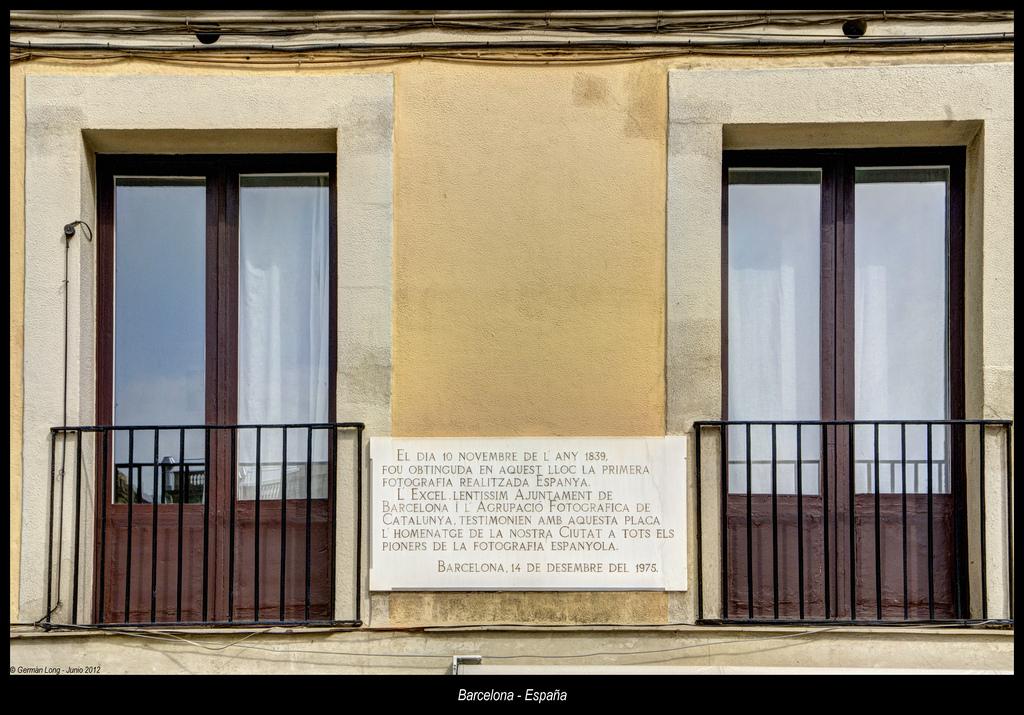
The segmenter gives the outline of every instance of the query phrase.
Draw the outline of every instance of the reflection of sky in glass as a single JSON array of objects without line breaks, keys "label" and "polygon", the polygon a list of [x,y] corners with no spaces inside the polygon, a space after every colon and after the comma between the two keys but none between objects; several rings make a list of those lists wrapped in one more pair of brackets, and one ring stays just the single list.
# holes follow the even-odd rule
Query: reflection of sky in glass
[{"label": "reflection of sky in glass", "polygon": [[[116,179],[115,212],[114,416],[115,425],[198,424],[205,423],[205,244],[206,192],[203,179],[120,179]],[[154,460],[153,431],[135,432],[132,457],[134,462]],[[160,433],[158,460],[181,458],[179,432]],[[186,461],[203,461],[202,431],[186,434]],[[115,438],[114,456],[117,463],[128,462],[128,436],[121,432]],[[143,472],[142,495],[148,502],[152,493],[152,468]]]},{"label": "reflection of sky in glass", "polygon": [[[856,417],[860,419],[945,419],[948,413],[947,402],[947,196],[948,168],[857,168],[855,194],[855,343]],[[932,448],[935,491],[949,491],[945,470],[945,428],[933,428]],[[880,427],[878,448],[882,462],[900,460],[899,427]],[[921,462],[927,458],[927,440],[924,427],[909,427],[907,435],[907,459]],[[856,435],[857,460],[874,460],[874,436],[870,427],[860,427]],[[899,491],[901,487],[891,465],[881,464],[879,469],[882,491]],[[868,464],[858,468],[858,491],[868,491]],[[925,465],[921,465],[917,491],[926,491]]]},{"label": "reflection of sky in glass", "polygon": [[[729,171],[728,222],[728,414],[730,419],[776,420],[815,419],[820,418],[820,229],[821,181],[820,170],[736,169]],[[770,493],[771,428],[753,427],[751,433],[751,487],[754,493]],[[796,430],[792,427],[777,428],[778,492],[796,493]],[[815,429],[802,431],[801,458],[808,461],[803,466],[802,490],[806,494],[817,494],[820,433]],[[746,450],[744,429],[733,427],[729,434],[729,461],[743,461],[730,467],[730,490],[746,492]]]}]

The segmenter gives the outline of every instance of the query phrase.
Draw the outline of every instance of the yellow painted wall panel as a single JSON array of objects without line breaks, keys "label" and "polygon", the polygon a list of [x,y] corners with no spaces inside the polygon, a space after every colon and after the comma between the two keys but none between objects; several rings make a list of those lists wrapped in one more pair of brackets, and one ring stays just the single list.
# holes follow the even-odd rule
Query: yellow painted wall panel
[{"label": "yellow painted wall panel", "polygon": [[656,66],[585,68],[494,68],[430,65],[397,79],[393,416],[395,435],[635,435],[664,433],[664,189],[666,98],[663,72]]}]

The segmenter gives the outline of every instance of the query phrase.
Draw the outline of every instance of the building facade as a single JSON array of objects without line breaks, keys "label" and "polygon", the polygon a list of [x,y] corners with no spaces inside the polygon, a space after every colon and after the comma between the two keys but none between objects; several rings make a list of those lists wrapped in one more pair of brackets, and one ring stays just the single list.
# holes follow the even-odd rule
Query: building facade
[{"label": "building facade", "polygon": [[578,672],[775,668],[1013,670],[1013,15],[1001,12],[387,12],[11,12],[11,664],[27,670],[72,661],[108,672],[319,673]]}]

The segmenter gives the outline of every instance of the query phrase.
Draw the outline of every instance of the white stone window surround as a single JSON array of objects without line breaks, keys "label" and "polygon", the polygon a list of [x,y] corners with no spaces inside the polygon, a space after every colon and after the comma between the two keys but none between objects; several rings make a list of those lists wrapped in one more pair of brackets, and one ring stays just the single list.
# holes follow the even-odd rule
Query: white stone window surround
[{"label": "white stone window surround", "polygon": [[[694,421],[722,416],[721,329],[722,149],[789,149],[960,145],[967,147],[965,240],[966,402],[968,417],[1013,418],[1013,306],[1013,225],[1013,64],[1008,62],[911,64],[881,66],[754,69],[669,70],[668,77],[667,228],[666,433],[690,433]],[[986,491],[989,615],[1000,618],[1005,613],[1006,545],[1006,483],[998,477],[1005,468],[1005,454],[991,437],[985,454],[990,476]],[[713,435],[706,436],[702,475],[704,617],[717,617],[720,601],[720,540],[717,477]],[[672,618],[696,617],[697,568],[693,568],[689,592],[669,607]],[[688,559],[696,565],[696,533],[691,529]],[[981,596],[972,589],[972,604]],[[688,523],[698,523],[692,511]]]},{"label": "white stone window surround", "polygon": [[[11,621],[34,621],[46,613],[48,507],[50,471],[50,429],[62,422],[64,225],[80,218],[96,228],[95,153],[222,153],[332,151],[337,152],[337,420],[365,422],[366,436],[390,432],[394,78],[392,73],[317,76],[29,75],[26,79],[24,378],[22,526],[19,611]],[[70,244],[68,424],[93,424],[95,403],[95,244],[85,241],[81,230]],[[353,613],[355,535],[340,526],[354,523],[355,468],[341,461],[338,470],[336,618],[347,619]],[[70,595],[74,458],[71,442],[65,504],[62,599],[68,602]],[[91,621],[92,549],[83,547],[79,586],[79,622]],[[89,492],[81,505],[83,543],[91,545],[93,501]],[[83,484],[93,484],[91,459],[83,459]],[[68,620],[67,604],[54,620]]]}]

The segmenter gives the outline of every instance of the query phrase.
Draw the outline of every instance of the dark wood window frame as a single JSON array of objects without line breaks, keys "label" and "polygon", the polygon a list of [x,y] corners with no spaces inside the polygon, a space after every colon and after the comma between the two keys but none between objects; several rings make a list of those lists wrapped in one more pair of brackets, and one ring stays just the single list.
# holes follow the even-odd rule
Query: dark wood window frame
[{"label": "dark wood window frame", "polygon": [[[237,423],[238,344],[239,176],[245,174],[325,173],[329,178],[329,259],[328,362],[329,382],[328,423],[336,420],[337,310],[337,202],[336,155],[330,154],[133,155],[117,154],[96,156],[97,198],[97,267],[96,412],[97,425],[113,425],[114,299],[115,260],[114,243],[114,179],[120,176],[157,177],[203,176],[206,181],[206,204],[205,425],[232,425]],[[216,585],[224,576],[228,538],[214,533],[217,542],[211,552],[213,595],[209,621],[224,621],[227,587]],[[209,469],[213,475],[229,473],[232,469],[229,439],[212,429]],[[223,486],[233,480],[210,478],[211,524],[224,526],[230,491]],[[331,592],[325,620],[333,619],[334,597],[334,528],[330,528],[331,573],[326,576]],[[96,444],[96,494],[103,493],[102,447]],[[333,525],[335,495],[328,493],[325,512]],[[101,505],[97,503],[96,544],[100,540]],[[94,614],[100,621],[102,605],[96,597]],[[274,509],[265,509],[265,518],[273,518]],[[116,505],[107,505],[107,518]]]},{"label": "dark wood window frame", "polygon": [[[721,307],[722,321],[721,342],[722,418],[728,421],[728,314],[729,296],[728,217],[729,169],[737,168],[820,169],[822,178],[821,189],[820,340],[821,420],[851,420],[855,418],[854,333],[855,278],[854,273],[854,184],[856,167],[949,166],[947,283],[948,419],[965,419],[964,236],[966,147],[918,147],[885,149],[783,150],[727,150],[723,152],[722,191]],[[965,449],[964,429],[952,428],[950,445],[952,501],[956,519],[966,520]],[[826,448],[830,475],[823,475],[844,489],[850,478],[843,458],[850,444],[842,429],[828,428]],[[969,596],[961,585],[968,583],[968,559],[957,559],[955,610],[965,612]],[[833,617],[841,616],[842,591],[836,577]],[[960,529],[961,543],[953,547],[967,554],[966,529]],[[730,612],[746,611],[746,606],[732,605]],[[838,537],[831,546],[838,548]]]},{"label": "dark wood window frame", "polygon": [[966,152],[964,147],[922,148],[830,150],[731,150],[723,152],[722,251],[722,399],[723,419],[728,419],[728,329],[728,173],[731,168],[806,168],[822,170],[821,251],[821,419],[853,419],[855,382],[853,372],[854,352],[854,172],[856,167],[887,166],[950,165],[950,179],[948,303],[949,369],[948,381],[951,419],[964,419],[964,175]]}]

